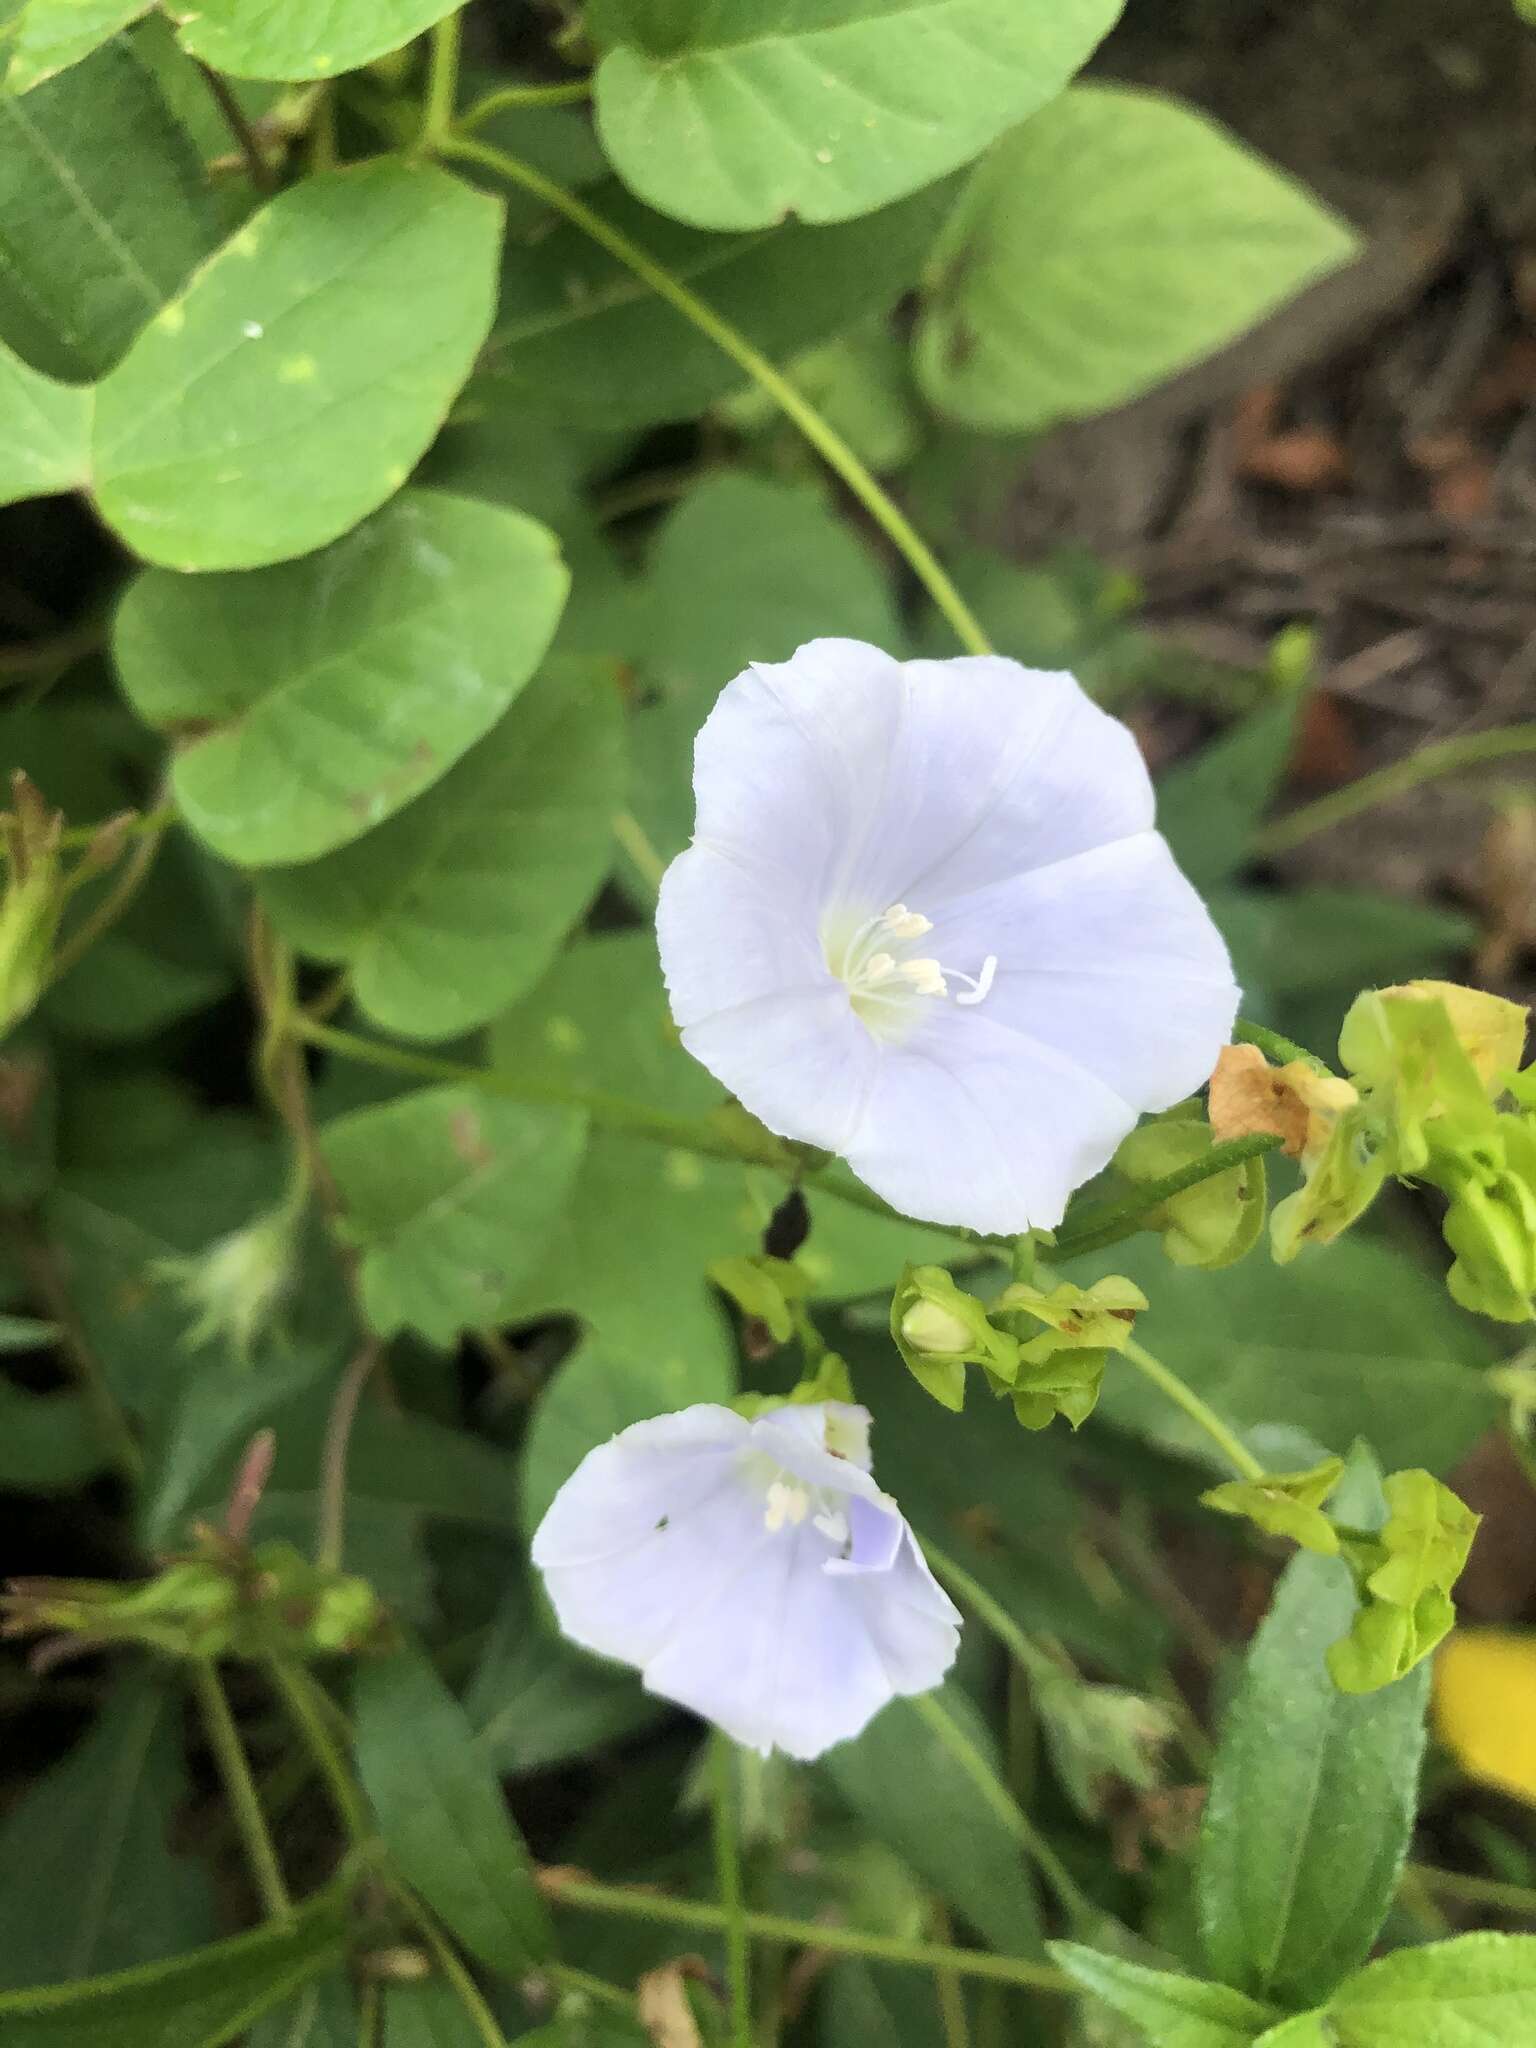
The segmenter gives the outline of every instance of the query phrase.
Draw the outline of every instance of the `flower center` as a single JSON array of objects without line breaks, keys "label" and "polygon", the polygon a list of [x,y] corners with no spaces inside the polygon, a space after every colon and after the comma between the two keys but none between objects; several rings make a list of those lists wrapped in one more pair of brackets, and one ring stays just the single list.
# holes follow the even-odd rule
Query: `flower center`
[{"label": "flower center", "polygon": [[746,1466],[749,1482],[763,1493],[763,1525],[771,1535],[793,1530],[808,1522],[837,1549],[846,1554],[851,1541],[851,1526],[834,1490],[809,1486],[769,1459],[760,1455],[749,1458]]},{"label": "flower center", "polygon": [[998,965],[997,956],[988,954],[975,977],[914,948],[933,928],[930,920],[900,902],[865,920],[844,937],[837,929],[823,931],[824,950],[830,968],[848,988],[852,1004],[868,1028],[877,1036],[890,1037],[913,1022],[916,998],[950,999],[962,1006],[979,1004],[989,994]]}]

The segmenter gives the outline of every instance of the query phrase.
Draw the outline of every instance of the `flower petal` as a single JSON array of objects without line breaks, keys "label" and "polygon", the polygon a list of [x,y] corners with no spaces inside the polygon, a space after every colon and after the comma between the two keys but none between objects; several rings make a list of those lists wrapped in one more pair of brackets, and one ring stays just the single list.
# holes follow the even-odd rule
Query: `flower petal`
[{"label": "flower petal", "polygon": [[1072,1191],[1102,1168],[1136,1120],[1136,1112],[1114,1089],[1072,1058],[989,1017],[987,1005],[965,1009],[937,1002],[914,1036],[886,1054],[860,1124],[842,1151],[856,1174],[906,1216],[1002,1235],[1055,1226]]},{"label": "flower petal", "polygon": [[1067,1056],[1117,1091],[1138,1113],[1165,1109],[1207,1082],[1235,1019],[1239,999],[1227,950],[1198,893],[1182,875],[1161,835],[1145,831],[971,894],[938,918],[932,945],[947,962],[968,971],[989,953],[1000,963],[981,1014]]}]

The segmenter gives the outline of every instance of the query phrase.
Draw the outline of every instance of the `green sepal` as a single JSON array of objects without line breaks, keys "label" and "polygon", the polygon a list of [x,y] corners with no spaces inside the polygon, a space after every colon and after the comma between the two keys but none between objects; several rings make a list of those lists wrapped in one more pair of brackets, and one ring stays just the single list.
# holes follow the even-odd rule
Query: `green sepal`
[{"label": "green sepal", "polygon": [[[1147,1214],[1147,1226],[1161,1230],[1164,1254],[1177,1265],[1215,1270],[1234,1264],[1252,1248],[1262,1232],[1267,1202],[1267,1177],[1262,1156],[1239,1164],[1170,1197]],[[1199,1105],[1183,1104],[1131,1132],[1114,1155],[1114,1167],[1135,1186],[1150,1184],[1198,1163],[1208,1155],[1216,1141]]]},{"label": "green sepal", "polygon": [[1175,1732],[1175,1717],[1163,1703],[1119,1686],[1086,1682],[1075,1672],[1063,1668],[1059,1673],[1040,1672],[1032,1678],[1031,1690],[1055,1771],[1074,1806],[1088,1820],[1103,1819],[1115,1786],[1122,1784],[1141,1791],[1153,1790],[1161,1780],[1160,1754]]},{"label": "green sepal", "polygon": [[1327,1557],[1340,1553],[1339,1535],[1322,1507],[1344,1473],[1344,1460],[1332,1456],[1306,1471],[1266,1475],[1262,1480],[1226,1482],[1201,1494],[1201,1503],[1219,1512],[1244,1517],[1267,1533],[1289,1539],[1305,1549]]},{"label": "green sepal", "polygon": [[1502,1321],[1517,1323],[1530,1321],[1536,1313],[1536,1132],[1528,1113],[1498,1115],[1494,1121],[1494,1145],[1479,1148],[1479,1154],[1443,1160],[1431,1175],[1450,1198],[1442,1223],[1444,1241],[1455,1256],[1446,1278],[1448,1290],[1459,1305]]},{"label": "green sepal", "polygon": [[1375,1690],[1405,1675],[1437,1646],[1455,1623],[1451,1591],[1464,1566],[1481,1519],[1430,1473],[1416,1469],[1393,1473],[1382,1483],[1390,1514],[1377,1537],[1347,1536],[1341,1547],[1361,1583],[1362,1602],[1348,1635],[1328,1648],[1329,1671],[1341,1691],[1355,1693]]},{"label": "green sepal", "polygon": [[783,1345],[791,1340],[797,1327],[793,1304],[804,1302],[811,1288],[808,1279],[792,1262],[764,1255],[755,1257],[731,1256],[710,1263],[708,1275],[744,1314],[763,1323],[776,1344]]},{"label": "green sepal", "polygon": [[1007,1314],[1017,1329],[1026,1317],[1046,1325],[1039,1335],[1019,1341],[1015,1368],[1007,1377],[991,1374],[995,1391],[1011,1395],[1017,1420],[1027,1429],[1042,1430],[1059,1414],[1075,1429],[1092,1413],[1100,1394],[1107,1358],[1129,1341],[1136,1314],[1147,1307],[1146,1297],[1132,1282],[1112,1274],[1086,1288],[1063,1282],[1048,1292],[1018,1281],[1006,1288],[993,1305],[993,1314]]},{"label": "green sepal", "polygon": [[1386,990],[1363,992],[1351,1006],[1340,1032],[1339,1057],[1368,1098],[1368,1109],[1396,1173],[1410,1177],[1422,1174],[1432,1150],[1455,1150],[1487,1128],[1491,1114],[1488,1093],[1459,1039],[1444,1000]]},{"label": "green sepal", "polygon": [[1370,1123],[1368,1105],[1362,1103],[1341,1114],[1316,1165],[1300,1189],[1277,1204],[1270,1219],[1272,1253],[1277,1263],[1287,1263],[1309,1244],[1328,1244],[1340,1236],[1370,1205],[1388,1177],[1390,1161]]}]

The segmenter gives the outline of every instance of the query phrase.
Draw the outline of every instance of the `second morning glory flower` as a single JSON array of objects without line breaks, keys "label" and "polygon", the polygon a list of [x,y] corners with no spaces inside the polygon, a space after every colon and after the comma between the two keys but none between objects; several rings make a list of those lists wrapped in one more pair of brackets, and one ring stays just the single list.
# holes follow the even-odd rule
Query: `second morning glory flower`
[{"label": "second morning glory flower", "polygon": [[630,1427],[589,1453],[559,1492],[535,1535],[532,1552],[564,1634],[579,1645],[640,1668],[648,1690],[693,1709],[745,1746],[808,1760],[857,1733],[895,1696],[923,1692],[939,1684],[957,1651],[959,1615],[930,1572],[896,1504],[870,1476],[868,1412],[850,1403],[787,1404],[750,1420],[723,1405],[703,1404]]},{"label": "second morning glory flower", "polygon": [[695,839],[665,874],[656,918],[662,965],[684,1046],[774,1133],[837,1153],[892,1206],[911,1217],[1002,1234],[1055,1226],[1073,1189],[1103,1168],[1142,1113],[1169,1108],[1207,1080],[1234,1021],[1238,999],[1226,947],[1155,827],[1152,785],[1131,733],[1092,703],[1069,673],[1031,671],[998,656],[900,663],[863,642],[821,639],[779,664],[755,664],[725,687],[695,743]]}]

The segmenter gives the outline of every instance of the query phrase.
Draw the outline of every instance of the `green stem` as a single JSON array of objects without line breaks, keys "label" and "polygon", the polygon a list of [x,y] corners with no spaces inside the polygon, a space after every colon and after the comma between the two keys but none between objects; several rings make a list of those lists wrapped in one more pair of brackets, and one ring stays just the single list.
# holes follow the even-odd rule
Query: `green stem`
[{"label": "green stem", "polygon": [[983,1756],[932,1692],[913,1697],[912,1707],[928,1724],[941,1744],[966,1773],[1000,1822],[1038,1868],[1071,1922],[1083,1930],[1106,1917],[1083,1892],[1041,1833],[1036,1829]]},{"label": "green stem", "polygon": [[1125,1342],[1120,1353],[1178,1407],[1217,1445],[1242,1478],[1260,1482],[1266,1477],[1265,1468],[1214,1410],[1175,1373],[1159,1361],[1133,1337]]},{"label": "green stem", "polygon": [[[704,1118],[684,1117],[604,1092],[539,1081],[503,1069],[482,1068],[399,1047],[325,1024],[301,1011],[288,1020],[291,1033],[340,1057],[429,1080],[460,1082],[512,1100],[579,1108],[601,1127],[703,1157],[764,1168],[805,1180],[836,1200],[890,1220],[906,1221],[868,1189],[827,1169],[805,1176],[796,1157],[768,1132],[759,1137]],[[926,1225],[975,1251],[978,1246],[1012,1244],[1012,1239],[987,1239],[969,1231]]]},{"label": "green stem", "polygon": [[1500,759],[1536,751],[1536,722],[1499,727],[1438,742],[1295,809],[1261,829],[1252,843],[1255,853],[1272,854],[1290,850],[1313,835],[1338,824],[1378,804],[1408,792],[1433,779]]},{"label": "green stem", "polygon": [[1076,1218],[1074,1229],[1062,1233],[1046,1252],[1054,1262],[1106,1248],[1138,1232],[1152,1212],[1175,1195],[1279,1147],[1281,1138],[1268,1133],[1245,1136],[1215,1145],[1204,1158],[1139,1188],[1134,1196],[1121,1203],[1100,1203],[1085,1207]]},{"label": "green stem", "polygon": [[546,1961],[539,1966],[541,1973],[566,1990],[580,1993],[613,2010],[633,2016],[636,2002],[634,1995],[600,1977],[571,1965],[557,1961]]},{"label": "green stem", "polygon": [[431,154],[444,146],[453,128],[458,92],[461,24],[458,11],[435,23],[430,32],[428,80],[420,130],[413,154]]},{"label": "green stem", "polygon": [[473,162],[522,187],[571,221],[721,349],[777,404],[839,477],[912,569],[966,650],[976,655],[992,652],[990,642],[949,576],[904,514],[844,440],[773,363],[695,293],[574,194],[527,163],[499,149],[457,133],[438,144],[442,154]]},{"label": "green stem", "polygon": [[350,1844],[360,1849],[370,1846],[375,1838],[373,1823],[347,1761],[327,1726],[327,1710],[317,1702],[318,1684],[304,1667],[286,1659],[274,1659],[268,1667],[275,1685],[326,1783]]},{"label": "green stem", "polygon": [[1262,1025],[1240,1018],[1233,1024],[1233,1042],[1250,1044],[1261,1050],[1272,1063],[1283,1066],[1297,1060],[1323,1073],[1331,1072],[1326,1062],[1300,1044]]},{"label": "green stem", "polygon": [[1006,1610],[966,1568],[931,1540],[927,1532],[917,1532],[921,1548],[934,1571],[985,1624],[1031,1678],[1061,1677],[1063,1667],[1046,1651],[1028,1637]]},{"label": "green stem", "polygon": [[1536,1888],[1418,1863],[1405,1865],[1405,1875],[1410,1875],[1429,1890],[1466,1904],[1483,1905],[1527,1918],[1536,1918]]},{"label": "green stem", "polygon": [[59,982],[116,922],[125,913],[149,875],[171,814],[162,805],[149,816],[162,821],[152,829],[141,829],[135,845],[125,859],[117,879],[96,906],[59,949],[50,965],[49,985]]},{"label": "green stem", "polygon": [[591,93],[591,81],[585,77],[556,83],[508,85],[492,90],[468,108],[458,121],[460,134],[471,133],[503,111],[577,104],[587,100]]},{"label": "green stem", "polygon": [[752,2048],[751,1987],[749,1947],[743,1893],[734,1756],[729,1739],[719,1732],[711,1737],[712,1831],[715,1871],[725,1929],[726,1965],[732,2048]]},{"label": "green stem", "polygon": [[[748,1935],[754,1939],[929,1971],[940,1970],[1042,1992],[1071,1993],[1072,1987],[1065,1974],[1048,1965],[1020,1958],[990,1954],[749,1910],[742,1915]],[[620,1887],[562,1873],[544,1875],[545,1891],[557,1907],[718,1933],[725,1931],[728,1917],[721,1906]]]},{"label": "green stem", "polygon": [[219,1772],[235,1818],[254,1881],[266,1915],[276,1920],[290,1916],[292,1905],[249,1766],[215,1663],[209,1658],[192,1664],[192,1681],[199,1708]]}]

